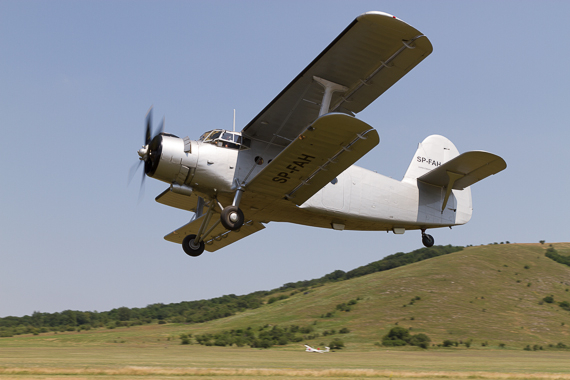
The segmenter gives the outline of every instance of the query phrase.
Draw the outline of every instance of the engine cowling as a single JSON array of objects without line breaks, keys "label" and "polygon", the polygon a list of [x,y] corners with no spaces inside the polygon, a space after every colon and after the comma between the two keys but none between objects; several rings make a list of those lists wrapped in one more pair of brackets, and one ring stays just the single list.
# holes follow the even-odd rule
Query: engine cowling
[{"label": "engine cowling", "polygon": [[166,133],[160,133],[151,140],[148,150],[148,155],[145,160],[145,175],[170,184],[176,183],[182,185],[191,181],[194,175],[198,160],[198,145],[191,140],[189,149],[185,149],[185,141],[177,136]]}]

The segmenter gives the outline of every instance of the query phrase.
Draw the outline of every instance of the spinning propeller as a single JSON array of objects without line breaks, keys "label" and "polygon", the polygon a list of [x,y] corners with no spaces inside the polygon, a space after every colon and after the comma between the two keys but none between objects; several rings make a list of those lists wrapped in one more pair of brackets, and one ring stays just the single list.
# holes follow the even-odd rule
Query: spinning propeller
[{"label": "spinning propeller", "polygon": [[163,118],[158,128],[153,135],[152,120],[152,105],[146,116],[146,123],[144,140],[144,144],[141,149],[138,150],[139,162],[133,165],[130,170],[129,175],[128,183],[130,183],[136,172],[144,161],[144,169],[142,176],[139,192],[139,199],[143,192],[143,188],[146,175],[152,175],[152,173],[156,167],[160,158],[162,147],[160,139],[154,139],[163,132],[165,119]]}]

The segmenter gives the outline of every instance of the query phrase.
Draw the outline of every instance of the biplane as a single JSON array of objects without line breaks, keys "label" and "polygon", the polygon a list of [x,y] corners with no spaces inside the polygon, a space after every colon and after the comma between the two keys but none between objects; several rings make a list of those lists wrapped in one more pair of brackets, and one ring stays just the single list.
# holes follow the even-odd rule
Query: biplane
[{"label": "biplane", "polygon": [[151,109],[147,114],[144,146],[138,151],[140,163],[144,163],[143,181],[146,176],[168,183],[168,187],[155,199],[159,203],[194,213],[191,221],[165,236],[166,241],[178,243],[189,256],[199,256],[205,250],[213,252],[264,229],[269,222],[285,222],[338,230],[386,231],[401,234],[408,230],[420,230],[424,246],[432,246],[435,240],[425,230],[466,224],[472,216],[471,185],[506,168],[506,163],[501,157],[484,151],[471,151],[460,154],[452,142],[441,135],[430,135],[420,143],[402,180],[395,180],[353,164],[380,142],[378,132],[371,126],[355,117],[432,52],[432,45],[426,36],[395,16],[380,12],[369,12],[359,16],[257,115],[239,132],[219,128],[206,132],[196,141],[164,132],[164,121],[153,133]]}]

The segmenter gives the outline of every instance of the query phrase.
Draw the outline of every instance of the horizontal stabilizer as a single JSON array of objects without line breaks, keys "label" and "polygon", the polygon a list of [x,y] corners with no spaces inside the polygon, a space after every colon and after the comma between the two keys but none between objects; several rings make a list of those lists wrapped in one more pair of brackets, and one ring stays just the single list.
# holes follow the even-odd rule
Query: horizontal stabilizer
[{"label": "horizontal stabilizer", "polygon": [[245,186],[249,192],[261,193],[278,198],[285,198],[300,206],[303,203],[379,143],[378,133],[369,125],[349,115],[338,113],[325,114],[319,118],[303,132],[251,181]]},{"label": "horizontal stabilizer", "polygon": [[461,190],[491,175],[493,175],[503,170],[507,167],[506,162],[500,157],[491,153],[480,151],[470,151],[462,154],[448,161],[418,178],[418,181],[428,184],[457,190]]}]

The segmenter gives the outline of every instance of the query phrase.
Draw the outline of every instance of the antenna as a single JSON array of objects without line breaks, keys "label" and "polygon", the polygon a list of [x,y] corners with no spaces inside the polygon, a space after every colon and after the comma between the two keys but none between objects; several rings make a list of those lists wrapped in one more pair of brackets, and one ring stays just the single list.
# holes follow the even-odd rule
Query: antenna
[{"label": "antenna", "polygon": [[233,112],[234,110],[233,117],[233,132],[235,132],[235,121],[236,115],[236,111],[234,108]]}]

